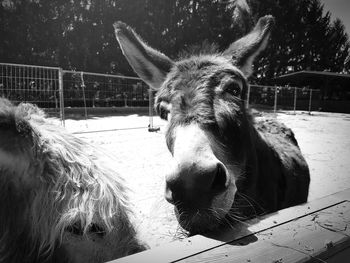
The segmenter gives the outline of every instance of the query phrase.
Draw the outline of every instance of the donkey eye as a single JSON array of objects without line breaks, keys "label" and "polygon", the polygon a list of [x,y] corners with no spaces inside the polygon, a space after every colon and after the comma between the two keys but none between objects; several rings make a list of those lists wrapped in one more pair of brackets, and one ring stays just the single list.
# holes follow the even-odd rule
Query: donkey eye
[{"label": "donkey eye", "polygon": [[75,222],[74,224],[67,226],[65,230],[68,232],[70,232],[72,234],[82,236],[84,231],[83,230],[80,222]]},{"label": "donkey eye", "polygon": [[159,115],[161,119],[168,120],[168,117],[169,111],[163,107],[160,107],[159,111]]},{"label": "donkey eye", "polygon": [[102,237],[106,235],[106,233],[105,229],[97,224],[94,223],[90,224],[90,225],[88,229],[88,233],[97,235],[98,236],[102,238]]},{"label": "donkey eye", "polygon": [[230,94],[234,96],[239,96],[241,92],[241,88],[239,84],[236,82],[232,81],[228,83],[224,86],[224,91],[229,93]]},{"label": "donkey eye", "polygon": [[169,102],[161,101],[156,107],[158,115],[159,115],[161,119],[168,120],[169,115],[171,107],[171,104],[167,103]]}]

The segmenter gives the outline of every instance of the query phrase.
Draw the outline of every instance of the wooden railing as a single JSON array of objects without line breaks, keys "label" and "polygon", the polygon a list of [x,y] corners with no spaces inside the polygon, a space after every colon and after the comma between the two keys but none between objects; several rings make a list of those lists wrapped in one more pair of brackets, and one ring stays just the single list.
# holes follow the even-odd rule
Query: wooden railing
[{"label": "wooden railing", "polygon": [[350,262],[350,189],[301,205],[289,208],[240,224],[231,229],[222,231],[211,236],[196,236],[170,243],[160,247],[113,261],[110,263],[163,262],[264,262],[282,263],[289,262]]}]

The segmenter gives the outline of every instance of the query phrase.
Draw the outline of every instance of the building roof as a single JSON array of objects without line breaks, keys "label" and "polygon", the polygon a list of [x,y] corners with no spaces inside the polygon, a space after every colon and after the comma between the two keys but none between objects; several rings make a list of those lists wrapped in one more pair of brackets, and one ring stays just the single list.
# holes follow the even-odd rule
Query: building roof
[{"label": "building roof", "polygon": [[300,71],[286,74],[275,78],[276,84],[282,85],[303,86],[314,86],[316,89],[318,85],[326,86],[338,84],[339,85],[345,86],[350,88],[350,74],[344,74],[331,72],[319,71]]}]

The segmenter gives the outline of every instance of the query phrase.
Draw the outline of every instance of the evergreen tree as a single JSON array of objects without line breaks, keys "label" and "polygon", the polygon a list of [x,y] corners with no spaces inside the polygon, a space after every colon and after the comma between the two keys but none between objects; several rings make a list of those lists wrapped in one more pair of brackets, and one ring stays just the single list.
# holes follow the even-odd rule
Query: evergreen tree
[{"label": "evergreen tree", "polygon": [[253,81],[261,83],[270,83],[277,76],[288,73],[291,68],[293,72],[303,70],[310,70],[340,72],[349,70],[349,65],[344,62],[349,54],[349,42],[342,23],[339,19],[331,24],[331,14],[328,12],[324,12],[324,7],[321,5],[319,0],[303,0],[281,1],[266,0],[262,1],[255,0],[250,2],[252,8],[252,12],[255,20],[262,15],[271,14],[276,17],[276,26],[273,33],[268,47],[264,53],[263,57],[255,65],[256,69]]},{"label": "evergreen tree", "polygon": [[349,53],[349,41],[340,19],[331,23],[330,12],[324,13],[323,7],[318,0],[292,0],[288,1],[264,0],[134,0],[83,0],[79,1],[63,0],[0,0],[0,33],[2,40],[0,44],[0,62],[58,66],[68,69],[72,69],[107,73],[134,74],[123,56],[115,39],[112,25],[116,21],[121,20],[132,26],[152,46],[174,58],[182,54],[182,50],[197,50],[201,47],[224,49],[233,41],[247,33],[254,25],[258,18],[271,13],[276,19],[276,26],[267,49],[256,65],[256,73],[252,80],[260,83],[269,82],[276,76],[286,73],[291,68],[295,71],[308,69],[341,72],[350,70]]},{"label": "evergreen tree", "polygon": [[350,44],[348,36],[345,32],[345,28],[341,20],[336,19],[332,24],[329,30],[328,37],[330,45],[326,49],[331,52],[327,59],[328,59],[326,66],[328,66],[327,70],[331,71],[340,72],[349,72],[350,68],[350,65],[347,63],[350,55]]}]

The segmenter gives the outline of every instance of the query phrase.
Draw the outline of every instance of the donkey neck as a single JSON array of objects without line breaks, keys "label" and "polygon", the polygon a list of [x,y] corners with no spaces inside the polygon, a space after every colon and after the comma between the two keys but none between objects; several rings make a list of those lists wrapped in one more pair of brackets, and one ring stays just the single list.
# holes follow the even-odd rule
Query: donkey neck
[{"label": "donkey neck", "polygon": [[282,171],[278,154],[274,148],[269,144],[268,140],[263,134],[258,131],[254,122],[248,120],[248,134],[249,138],[246,143],[247,152],[246,153],[246,161],[245,165],[246,173],[244,179],[237,184],[238,192],[245,196],[253,207],[245,212],[253,216],[257,214],[261,214],[279,209],[279,204],[278,200],[283,199],[282,194],[284,188],[280,186],[283,184],[282,177]]}]

